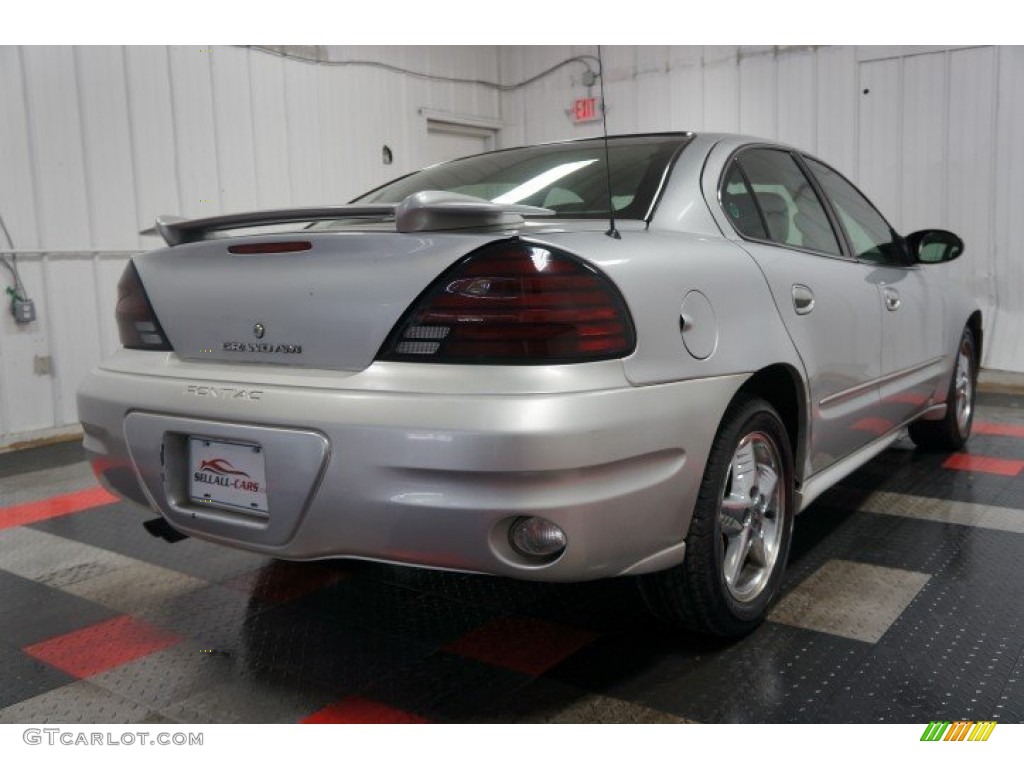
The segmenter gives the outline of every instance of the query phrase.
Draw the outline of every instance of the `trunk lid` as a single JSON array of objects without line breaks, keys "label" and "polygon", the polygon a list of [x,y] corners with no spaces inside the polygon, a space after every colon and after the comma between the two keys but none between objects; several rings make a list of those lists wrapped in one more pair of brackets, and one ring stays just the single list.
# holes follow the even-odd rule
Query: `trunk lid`
[{"label": "trunk lid", "polygon": [[[451,264],[483,245],[509,236],[510,232],[433,232],[399,233],[383,231],[294,232],[285,234],[206,240],[158,250],[135,257],[135,264],[155,313],[177,355],[183,359],[246,363],[265,363],[355,371],[368,367],[393,327],[412,302]],[[309,241],[309,249],[282,253],[231,253],[228,248],[252,243]]]}]

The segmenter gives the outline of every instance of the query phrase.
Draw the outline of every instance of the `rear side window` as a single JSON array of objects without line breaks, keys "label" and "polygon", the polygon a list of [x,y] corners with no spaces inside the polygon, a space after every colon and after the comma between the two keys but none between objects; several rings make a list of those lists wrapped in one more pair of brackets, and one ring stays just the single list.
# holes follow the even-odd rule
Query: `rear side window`
[{"label": "rear side window", "polygon": [[748,181],[768,231],[768,239],[781,245],[798,247],[833,255],[842,255],[839,242],[821,202],[811,183],[790,154],[783,150],[753,149],[742,152],[735,160]]},{"label": "rear side window", "polygon": [[900,239],[881,215],[872,205],[851,183],[827,166],[810,158],[804,158],[832,204],[857,258],[864,261],[883,264],[900,264],[903,260],[903,247]]},{"label": "rear side window", "polygon": [[764,227],[763,221],[749,187],[738,166],[734,161],[726,175],[724,184],[721,193],[721,201],[723,208],[737,230],[740,234],[757,239],[768,239],[768,235]]}]

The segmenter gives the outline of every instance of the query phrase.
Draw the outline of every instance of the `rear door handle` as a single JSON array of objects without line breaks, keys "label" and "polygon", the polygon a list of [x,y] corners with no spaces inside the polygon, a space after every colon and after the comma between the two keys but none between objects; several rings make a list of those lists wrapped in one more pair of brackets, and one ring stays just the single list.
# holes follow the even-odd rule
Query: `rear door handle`
[{"label": "rear door handle", "polygon": [[883,288],[883,293],[886,307],[888,311],[895,311],[899,309],[902,303],[900,295],[898,291],[890,287]]},{"label": "rear door handle", "polygon": [[810,288],[805,285],[795,283],[792,287],[792,295],[793,303],[796,314],[801,315],[807,315],[813,310],[815,303],[814,295]]}]

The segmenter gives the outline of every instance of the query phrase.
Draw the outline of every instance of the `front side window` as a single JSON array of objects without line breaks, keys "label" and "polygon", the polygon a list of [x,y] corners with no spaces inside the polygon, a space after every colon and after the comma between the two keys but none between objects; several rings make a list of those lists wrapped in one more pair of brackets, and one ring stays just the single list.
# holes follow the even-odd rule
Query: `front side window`
[{"label": "front side window", "polygon": [[748,180],[768,231],[768,239],[781,245],[793,246],[833,255],[842,255],[840,245],[822,204],[809,180],[789,153],[783,150],[765,149],[751,149],[740,154],[736,160]]},{"label": "front side window", "polygon": [[805,158],[808,165],[832,204],[856,256],[860,260],[882,264],[896,264],[905,263],[902,241],[872,204],[847,180],[827,166],[810,158]]}]

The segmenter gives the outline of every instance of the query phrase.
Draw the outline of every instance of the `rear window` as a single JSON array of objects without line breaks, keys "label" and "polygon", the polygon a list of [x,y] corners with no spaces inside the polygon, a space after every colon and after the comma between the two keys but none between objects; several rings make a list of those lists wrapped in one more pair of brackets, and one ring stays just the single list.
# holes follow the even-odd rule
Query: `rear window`
[{"label": "rear window", "polygon": [[[504,150],[460,159],[438,165],[396,180],[356,199],[353,203],[399,203],[412,193],[429,190],[446,191],[475,196],[497,203],[533,205],[552,209],[560,218],[602,218],[608,215],[608,181],[603,140],[598,139]],[[649,216],[662,181],[675,155],[691,138],[690,136],[668,136],[615,138],[609,141],[612,192],[611,201],[617,218],[645,219]]]}]

